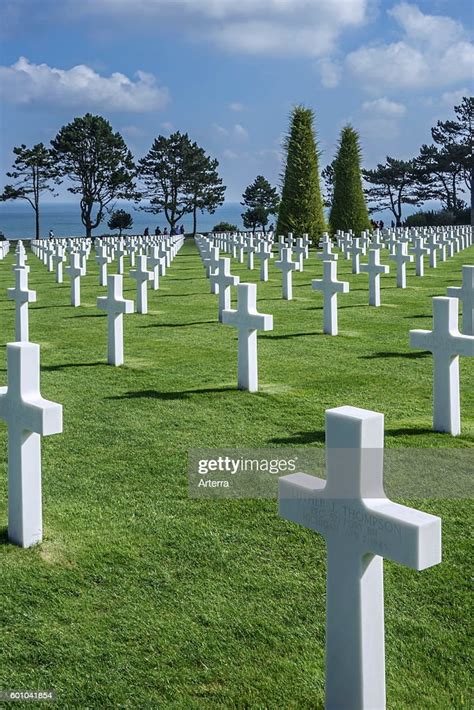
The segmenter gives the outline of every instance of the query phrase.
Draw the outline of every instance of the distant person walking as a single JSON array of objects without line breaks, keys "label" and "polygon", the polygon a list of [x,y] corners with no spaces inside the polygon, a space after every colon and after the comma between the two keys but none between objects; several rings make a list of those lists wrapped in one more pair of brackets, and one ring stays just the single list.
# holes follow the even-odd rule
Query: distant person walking
[{"label": "distant person walking", "polygon": [[168,236],[168,229],[169,228],[165,227],[163,233],[164,236]]},{"label": "distant person walking", "polygon": [[50,229],[49,232],[49,239],[53,239],[55,237],[54,233],[52,229]]},{"label": "distant person walking", "polygon": [[180,230],[180,234],[183,235],[185,234],[185,230],[184,225],[181,225]]},{"label": "distant person walking", "polygon": [[155,236],[160,236],[162,234],[161,230],[159,226],[157,226],[155,230]]},{"label": "distant person walking", "polygon": [[144,236],[149,236],[149,229],[147,226],[144,231]]}]

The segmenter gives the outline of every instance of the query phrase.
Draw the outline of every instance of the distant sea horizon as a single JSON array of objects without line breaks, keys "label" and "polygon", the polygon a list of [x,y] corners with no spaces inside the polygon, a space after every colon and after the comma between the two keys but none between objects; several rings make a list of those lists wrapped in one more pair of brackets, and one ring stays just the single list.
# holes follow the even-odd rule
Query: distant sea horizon
[{"label": "distant sea horizon", "polygon": [[[45,202],[40,205],[40,237],[45,238],[49,235],[51,228],[57,237],[84,236],[85,230],[80,217],[80,205],[75,202]],[[35,237],[35,213],[31,206],[25,201],[0,202],[0,230],[7,239],[29,239]],[[245,210],[239,202],[226,202],[212,214],[198,214],[197,221],[197,231],[208,232],[218,223],[224,221],[235,225],[239,229],[243,229],[241,213]],[[156,215],[136,208],[133,203],[118,202],[114,205],[114,209],[124,209],[132,215],[133,221],[133,227],[129,230],[124,231],[124,234],[142,234],[147,226],[151,235],[157,226],[162,229],[169,226],[163,214]],[[110,230],[107,225],[110,215],[106,214],[104,220],[93,232],[94,237],[118,231]],[[186,233],[192,232],[192,215],[187,215],[178,224],[184,226]]]},{"label": "distant sea horizon", "polygon": [[[51,229],[56,237],[85,236],[85,230],[80,217],[79,202],[44,202],[40,205],[40,238],[47,238]],[[34,211],[27,201],[17,201],[0,202],[0,232],[8,239],[30,239],[35,237],[35,220]],[[198,214],[197,223],[197,232],[210,232],[216,224],[224,221],[234,225],[240,230],[244,230],[241,215],[245,209],[238,201],[225,202],[214,214]],[[133,221],[132,229],[124,231],[124,234],[142,234],[147,226],[151,235],[158,225],[162,230],[169,226],[163,214],[154,214],[137,208],[134,203],[118,201],[114,205],[114,209],[124,209],[132,215]],[[93,232],[94,236],[112,233],[107,224],[110,215],[107,213],[102,223]],[[390,226],[392,218],[390,211],[383,211],[374,215],[374,219],[383,220],[385,226]],[[192,232],[192,215],[187,215],[179,222],[179,226],[183,225],[186,233]],[[407,205],[404,212],[404,218],[421,208]],[[423,209],[431,209],[438,206],[429,202]],[[269,224],[276,223],[276,219],[270,216]]]}]

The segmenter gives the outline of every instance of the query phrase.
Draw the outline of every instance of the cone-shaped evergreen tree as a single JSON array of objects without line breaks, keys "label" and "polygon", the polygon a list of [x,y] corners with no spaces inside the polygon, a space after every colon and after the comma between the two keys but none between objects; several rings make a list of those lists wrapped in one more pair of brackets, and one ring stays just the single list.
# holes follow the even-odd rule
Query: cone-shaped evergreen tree
[{"label": "cone-shaped evergreen tree", "polygon": [[361,153],[358,132],[348,125],[342,128],[339,143],[338,150],[334,163],[334,189],[329,221],[333,233],[339,230],[347,231],[352,229],[355,234],[371,228],[369,216],[361,181]]},{"label": "cone-shaped evergreen tree", "polygon": [[283,182],[282,195],[278,217],[276,235],[286,235],[289,231],[300,237],[303,233],[307,233],[315,242],[325,230],[325,221],[320,187],[319,170],[319,158],[316,140],[313,127],[314,115],[312,110],[299,105],[292,110],[290,130],[284,144],[286,152],[286,168],[282,176]]}]

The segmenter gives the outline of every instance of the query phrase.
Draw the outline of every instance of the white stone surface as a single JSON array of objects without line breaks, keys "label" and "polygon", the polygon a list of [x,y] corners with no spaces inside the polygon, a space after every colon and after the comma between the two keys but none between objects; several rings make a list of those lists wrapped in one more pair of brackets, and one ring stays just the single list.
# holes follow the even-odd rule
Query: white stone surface
[{"label": "white stone surface", "polygon": [[281,251],[280,260],[275,261],[275,265],[282,273],[282,298],[285,300],[292,300],[292,277],[293,271],[299,270],[299,266],[298,263],[292,261],[292,248],[283,248]]},{"label": "white stone surface", "polygon": [[221,323],[223,319],[222,316],[224,310],[230,310],[231,306],[231,287],[236,285],[240,282],[240,278],[231,274],[230,269],[231,265],[229,257],[220,257],[219,262],[218,273],[217,278],[219,299],[218,318]]},{"label": "white stone surface", "polygon": [[107,313],[108,317],[108,364],[115,366],[121,366],[124,362],[123,321],[123,315],[133,313],[134,311],[134,304],[132,300],[123,299],[123,279],[122,275],[108,275],[108,295],[105,297],[97,297],[97,307]]},{"label": "white stone surface", "polygon": [[384,633],[383,557],[397,562],[420,571],[441,562],[441,520],[437,517],[391,502],[385,495],[383,487],[383,443],[384,423],[383,414],[351,407],[326,410],[326,481],[300,472],[279,478],[279,511],[281,516],[323,535],[327,546],[326,624],[326,710],[382,710],[386,707]]},{"label": "white stone surface", "polygon": [[62,432],[62,406],[41,397],[39,385],[40,377],[40,351],[37,343],[7,343],[8,379],[8,387],[0,387],[0,418],[4,420],[8,427],[8,538],[13,543],[26,548],[42,540],[41,437]]},{"label": "white stone surface", "polygon": [[327,334],[334,335],[338,335],[338,324],[337,297],[338,293],[349,293],[349,283],[337,280],[337,261],[323,261],[323,279],[312,280],[312,289],[322,292],[323,296],[323,332]]},{"label": "white stone surface", "polygon": [[143,314],[147,314],[148,310],[148,289],[147,291],[148,282],[153,279],[153,274],[147,270],[147,257],[143,255],[139,255],[137,258],[137,265],[135,270],[130,271],[130,277],[136,281],[137,297],[136,295],[137,309],[137,313]]},{"label": "white stone surface", "polygon": [[32,302],[36,302],[36,292],[28,288],[28,275],[29,267],[23,266],[14,266],[12,269],[15,275],[15,287],[6,289],[8,298],[15,301],[15,337],[16,341],[29,341],[29,319],[28,304]]},{"label": "white stone surface", "polygon": [[364,273],[368,273],[369,279],[369,305],[375,307],[379,307],[381,303],[380,294],[380,275],[389,273],[389,267],[380,263],[380,250],[370,248],[368,256],[369,260],[367,264],[362,264],[360,267],[360,271]]},{"label": "white stone surface", "polygon": [[474,335],[474,266],[468,265],[462,267],[462,287],[448,287],[447,291],[448,296],[458,298],[462,305],[462,330],[464,335]]},{"label": "white stone surface", "polygon": [[397,269],[397,287],[404,289],[406,288],[406,264],[413,261],[414,257],[408,254],[408,245],[404,242],[397,242],[394,254],[389,256],[389,259],[395,261]]},{"label": "white stone surface", "polygon": [[222,314],[222,323],[238,328],[238,388],[252,392],[258,392],[257,330],[269,331],[273,329],[273,315],[259,314],[256,307],[257,290],[255,284],[244,283],[237,286],[237,309],[224,310]]},{"label": "white stone surface", "polygon": [[434,297],[433,302],[433,330],[410,330],[410,347],[430,351],[433,356],[433,430],[440,432],[446,432],[455,436],[461,433],[460,402],[459,355],[474,357],[474,336],[460,334],[458,327],[458,300],[454,298],[442,297]]},{"label": "white stone surface", "polygon": [[80,307],[81,302],[80,279],[84,272],[81,266],[81,256],[77,253],[71,253],[70,258],[70,264],[65,270],[71,281],[71,305],[75,307]]}]

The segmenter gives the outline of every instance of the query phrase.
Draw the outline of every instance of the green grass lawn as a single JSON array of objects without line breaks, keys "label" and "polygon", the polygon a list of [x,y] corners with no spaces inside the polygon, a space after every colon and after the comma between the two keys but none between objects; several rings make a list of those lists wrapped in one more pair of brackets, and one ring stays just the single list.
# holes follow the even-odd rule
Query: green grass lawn
[{"label": "green grass lawn", "polygon": [[[461,361],[462,436],[456,438],[431,432],[431,356],[408,348],[408,330],[431,327],[431,298],[461,283],[461,265],[474,262],[474,247],[463,252],[419,279],[408,269],[408,290],[396,289],[394,273],[382,278],[382,307],[368,308],[368,275],[351,276],[349,262],[339,262],[339,278],[351,281],[351,293],[339,297],[339,337],[322,336],[322,298],[309,284],[323,272],[313,253],[302,274],[294,276],[294,301],[281,301],[281,273],[271,264],[269,283],[258,285],[258,310],[274,314],[274,332],[259,335],[259,394],[236,391],[237,331],[217,323],[217,297],[212,295],[194,244],[186,244],[174,261],[158,292],[149,291],[149,314],[125,316],[125,367],[106,366],[106,316],[97,310],[98,272],[92,256],[82,286],[82,307],[69,306],[69,281],[59,286],[38,259],[30,255],[30,287],[37,291],[37,303],[30,306],[30,338],[41,345],[41,394],[64,405],[64,434],[43,440],[44,543],[26,551],[6,543],[6,427],[1,424],[0,509],[0,689],[56,689],[61,708],[323,708],[326,548],[321,536],[278,518],[276,500],[198,500],[188,498],[187,453],[195,447],[324,447],[324,409],[347,404],[385,413],[386,447],[445,447],[474,449],[474,362]],[[392,709],[472,708],[468,687],[471,553],[468,530],[473,508],[469,499],[429,499],[397,500],[443,518],[443,563],[421,573],[385,562],[387,702]],[[14,340],[14,307],[4,290],[13,284],[12,254],[0,264],[1,385],[6,384],[5,343]],[[233,261],[232,270],[246,281],[258,281],[258,275]],[[125,296],[134,299],[134,282],[126,277]]]}]

